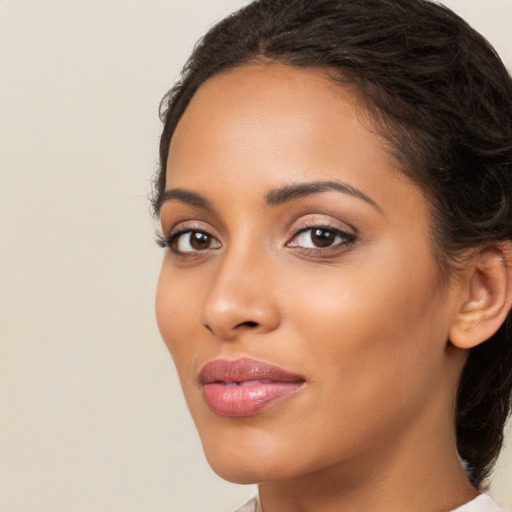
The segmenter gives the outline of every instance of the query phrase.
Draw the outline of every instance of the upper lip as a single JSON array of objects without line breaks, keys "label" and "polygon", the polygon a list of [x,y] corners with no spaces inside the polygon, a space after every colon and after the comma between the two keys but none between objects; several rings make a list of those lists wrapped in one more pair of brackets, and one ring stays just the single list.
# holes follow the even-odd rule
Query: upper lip
[{"label": "upper lip", "polygon": [[252,380],[262,380],[286,382],[304,382],[305,378],[301,375],[289,372],[276,366],[247,358],[232,360],[216,359],[205,364],[202,368],[199,374],[199,379],[202,385],[218,382],[242,382]]}]

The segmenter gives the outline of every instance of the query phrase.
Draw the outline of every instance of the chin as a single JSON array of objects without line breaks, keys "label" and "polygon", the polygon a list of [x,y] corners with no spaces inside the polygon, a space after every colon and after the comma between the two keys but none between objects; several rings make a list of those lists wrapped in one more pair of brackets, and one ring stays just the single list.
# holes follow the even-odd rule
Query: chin
[{"label": "chin", "polygon": [[261,473],[261,472],[255,470],[254,465],[248,468],[235,465],[230,467],[226,467],[223,465],[218,466],[210,463],[210,465],[215,473],[223,479],[229,482],[242,485],[259,484],[268,479],[267,475],[263,479]]},{"label": "chin", "polygon": [[212,456],[206,453],[207,460],[214,472],[223,479],[232,483],[245,485],[262,483],[266,481],[282,480],[292,476],[287,474],[285,468],[279,467],[282,463],[282,461],[277,466],[268,460],[264,461],[249,457],[220,457]]},{"label": "chin", "polygon": [[214,439],[209,435],[201,438],[205,455],[209,464],[215,473],[225,480],[238,484],[255,484],[270,481],[291,478],[301,465],[299,461],[291,462],[289,453],[285,453],[286,442],[273,439],[265,439],[264,435],[255,436],[250,434],[250,428],[245,429],[245,435],[241,432],[233,433]]}]

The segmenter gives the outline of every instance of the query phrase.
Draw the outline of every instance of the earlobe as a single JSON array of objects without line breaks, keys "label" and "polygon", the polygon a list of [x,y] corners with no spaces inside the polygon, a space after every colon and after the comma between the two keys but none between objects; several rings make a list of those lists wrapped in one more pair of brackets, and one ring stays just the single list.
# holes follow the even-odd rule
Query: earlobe
[{"label": "earlobe", "polygon": [[505,320],[510,310],[512,303],[512,242],[505,241],[494,245],[482,248],[473,258],[470,266],[466,283],[466,291],[459,309],[450,330],[450,340],[453,345],[462,349],[470,349],[493,336]]}]

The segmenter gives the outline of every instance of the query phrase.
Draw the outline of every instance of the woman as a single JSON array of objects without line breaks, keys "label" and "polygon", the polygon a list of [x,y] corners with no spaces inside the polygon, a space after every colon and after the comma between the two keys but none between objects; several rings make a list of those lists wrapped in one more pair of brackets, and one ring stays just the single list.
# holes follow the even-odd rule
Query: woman
[{"label": "woman", "polygon": [[259,496],[241,509],[262,512],[398,511],[500,510],[490,497],[479,494],[501,448],[504,424],[509,414],[512,383],[511,309],[512,297],[512,83],[501,61],[482,37],[448,9],[426,0],[259,0],[214,26],[196,47],[179,82],[164,99],[159,171],[153,204],[162,226],[161,244],[166,248],[156,299],[158,326],[172,355],[209,463],[220,476],[236,483],[259,483]]}]

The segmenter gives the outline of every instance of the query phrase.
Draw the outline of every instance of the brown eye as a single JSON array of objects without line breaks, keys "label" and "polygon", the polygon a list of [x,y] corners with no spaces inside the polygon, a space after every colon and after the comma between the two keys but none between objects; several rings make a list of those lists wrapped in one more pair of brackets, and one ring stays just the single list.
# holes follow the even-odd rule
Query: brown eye
[{"label": "brown eye", "polygon": [[317,247],[327,247],[331,246],[334,242],[336,236],[334,232],[328,230],[322,229],[316,228],[318,229],[312,229],[310,237],[313,244]]},{"label": "brown eye", "polygon": [[320,226],[315,226],[299,231],[287,245],[291,247],[301,248],[311,250],[316,250],[327,249],[333,247],[342,246],[346,244],[349,244],[355,241],[355,236],[351,234],[335,228],[324,227]]},{"label": "brown eye", "polygon": [[203,250],[209,248],[211,241],[211,236],[200,232],[192,232],[190,235],[190,245],[193,249],[198,250]]},{"label": "brown eye", "polygon": [[171,248],[180,253],[190,253],[208,250],[214,248],[219,248],[221,245],[219,241],[209,234],[201,231],[194,231],[189,231],[183,232],[174,236],[170,244]]}]

